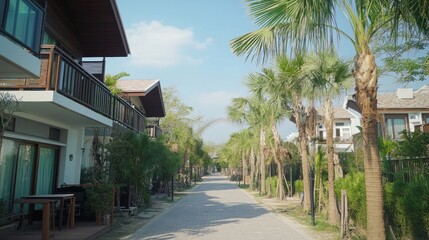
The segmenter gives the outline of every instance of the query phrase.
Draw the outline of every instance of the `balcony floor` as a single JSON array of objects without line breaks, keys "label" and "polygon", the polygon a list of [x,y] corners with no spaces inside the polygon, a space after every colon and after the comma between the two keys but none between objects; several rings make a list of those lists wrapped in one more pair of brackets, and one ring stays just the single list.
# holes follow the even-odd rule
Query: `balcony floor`
[{"label": "balcony floor", "polygon": [[[110,225],[103,225],[99,226],[94,223],[96,222],[76,222],[76,225],[73,229],[69,228],[68,230],[64,228],[60,231],[56,229],[54,238],[51,231],[51,239],[62,240],[89,240],[96,239],[110,230]],[[16,230],[13,225],[11,225],[0,228],[0,239],[17,240],[26,240],[41,239],[42,227],[40,222],[34,222],[33,225],[25,225],[21,230]]]}]

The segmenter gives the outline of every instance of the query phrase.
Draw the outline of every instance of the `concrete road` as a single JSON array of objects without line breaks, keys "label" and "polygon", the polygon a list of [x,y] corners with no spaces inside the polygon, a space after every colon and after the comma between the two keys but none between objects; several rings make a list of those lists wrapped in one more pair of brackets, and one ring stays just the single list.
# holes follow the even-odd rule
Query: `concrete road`
[{"label": "concrete road", "polygon": [[128,239],[138,240],[143,239],[158,239],[156,240],[175,239],[183,240],[196,239],[231,240],[249,240],[288,239],[292,240],[313,239],[297,227],[281,217],[270,212],[265,208],[261,206],[249,195],[244,190],[240,189],[232,182],[221,176],[210,176],[205,178],[203,183],[195,188],[186,198],[179,202],[132,235]]}]

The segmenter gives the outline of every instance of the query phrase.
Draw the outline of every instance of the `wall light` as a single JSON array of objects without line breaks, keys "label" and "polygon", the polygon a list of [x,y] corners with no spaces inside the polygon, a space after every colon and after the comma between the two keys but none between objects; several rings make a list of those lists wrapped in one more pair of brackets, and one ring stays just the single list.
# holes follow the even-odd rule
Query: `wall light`
[{"label": "wall light", "polygon": [[69,157],[69,161],[72,161],[74,156],[72,155],[74,154],[70,154]]}]

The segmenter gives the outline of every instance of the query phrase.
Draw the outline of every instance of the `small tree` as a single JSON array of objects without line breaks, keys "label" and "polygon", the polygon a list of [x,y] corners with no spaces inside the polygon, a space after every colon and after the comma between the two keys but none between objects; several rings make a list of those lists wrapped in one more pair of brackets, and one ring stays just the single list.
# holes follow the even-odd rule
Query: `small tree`
[{"label": "small tree", "polygon": [[2,143],[6,128],[10,124],[13,119],[13,117],[16,112],[20,111],[20,105],[19,103],[20,99],[19,99],[14,95],[10,93],[6,92],[0,92],[0,152],[1,154]]}]

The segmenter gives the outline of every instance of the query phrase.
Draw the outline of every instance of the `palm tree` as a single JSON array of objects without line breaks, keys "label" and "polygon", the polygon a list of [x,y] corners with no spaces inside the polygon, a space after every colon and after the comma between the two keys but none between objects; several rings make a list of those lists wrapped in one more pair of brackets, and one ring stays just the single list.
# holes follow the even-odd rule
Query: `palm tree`
[{"label": "palm tree", "polygon": [[326,149],[328,164],[328,221],[332,224],[337,224],[339,221],[334,190],[334,150],[333,127],[334,114],[332,104],[333,98],[340,95],[346,90],[351,87],[352,79],[350,63],[341,60],[335,52],[330,51],[313,54],[310,54],[305,57],[304,63],[302,69],[304,74],[314,81],[316,85],[321,86],[317,88],[319,91],[317,95],[321,96],[323,102],[324,118],[324,123],[326,131]]},{"label": "palm tree", "polygon": [[273,99],[284,107],[292,112],[293,119],[298,130],[298,147],[301,159],[304,187],[304,195],[303,210],[307,212],[309,211],[311,206],[310,197],[310,180],[309,176],[310,166],[310,160],[308,150],[308,146],[312,133],[311,120],[314,115],[313,106],[311,105],[306,107],[304,104],[304,99],[310,99],[310,102],[314,97],[314,90],[315,88],[312,83],[302,72],[302,66],[304,62],[304,58],[300,56],[290,59],[283,55],[278,55],[274,62],[274,67],[276,74],[276,79],[271,79],[268,83],[268,92],[273,95]]},{"label": "palm tree", "polygon": [[275,72],[270,69],[264,68],[261,73],[255,73],[249,75],[247,85],[252,93],[259,96],[264,96],[269,105],[265,114],[268,118],[267,119],[267,123],[273,137],[274,142],[273,145],[273,158],[277,166],[278,181],[277,184],[277,197],[281,200],[285,199],[286,195],[284,190],[283,181],[284,174],[282,160],[287,154],[287,149],[283,148],[278,131],[277,126],[278,122],[282,120],[286,116],[290,115],[289,109],[284,108],[282,102],[278,101],[278,99],[275,99],[275,95],[270,94],[273,89],[269,89],[272,85],[271,82],[276,81],[276,77]]},{"label": "palm tree", "polygon": [[118,80],[123,77],[129,76],[129,74],[125,72],[121,72],[119,73],[114,75],[108,74],[105,75],[105,79],[104,83],[109,89],[112,93],[114,95],[121,93],[121,89],[117,88],[117,86],[116,85]]},{"label": "palm tree", "polygon": [[266,143],[266,117],[265,112],[269,107],[266,102],[264,102],[261,96],[253,96],[249,98],[234,98],[231,106],[228,107],[228,115],[230,119],[236,122],[249,124],[251,128],[259,130],[259,156],[258,160],[259,164],[259,188],[261,194],[266,194],[265,177],[266,170],[265,167],[265,156],[264,151]]},{"label": "palm tree", "polygon": [[228,142],[228,147],[232,149],[237,156],[238,154],[241,158],[241,162],[242,174],[244,180],[246,175],[247,177],[247,167],[246,150],[244,146],[246,140],[243,136],[245,135],[243,131],[240,131],[240,132],[232,134]]},{"label": "palm tree", "polygon": [[[362,113],[362,133],[364,152],[365,178],[367,207],[368,239],[385,239],[385,231],[383,217],[383,202],[380,165],[378,152],[377,121],[377,65],[370,46],[371,40],[375,33],[384,27],[392,28],[392,39],[396,42],[400,26],[410,32],[417,29],[429,35],[429,0],[394,0],[390,1],[380,0],[362,0],[358,1],[346,0],[307,1],[279,0],[246,0],[250,9],[250,14],[262,28],[254,32],[249,33],[232,40],[231,45],[234,53],[238,55],[246,55],[252,59],[266,61],[272,54],[286,53],[289,46],[295,46],[295,51],[324,48],[330,46],[334,32],[348,39],[354,46],[356,53],[354,61],[354,75],[356,87],[356,99]],[[351,35],[347,34],[345,29],[341,29],[336,25],[335,17],[342,12],[350,25]]]}]

